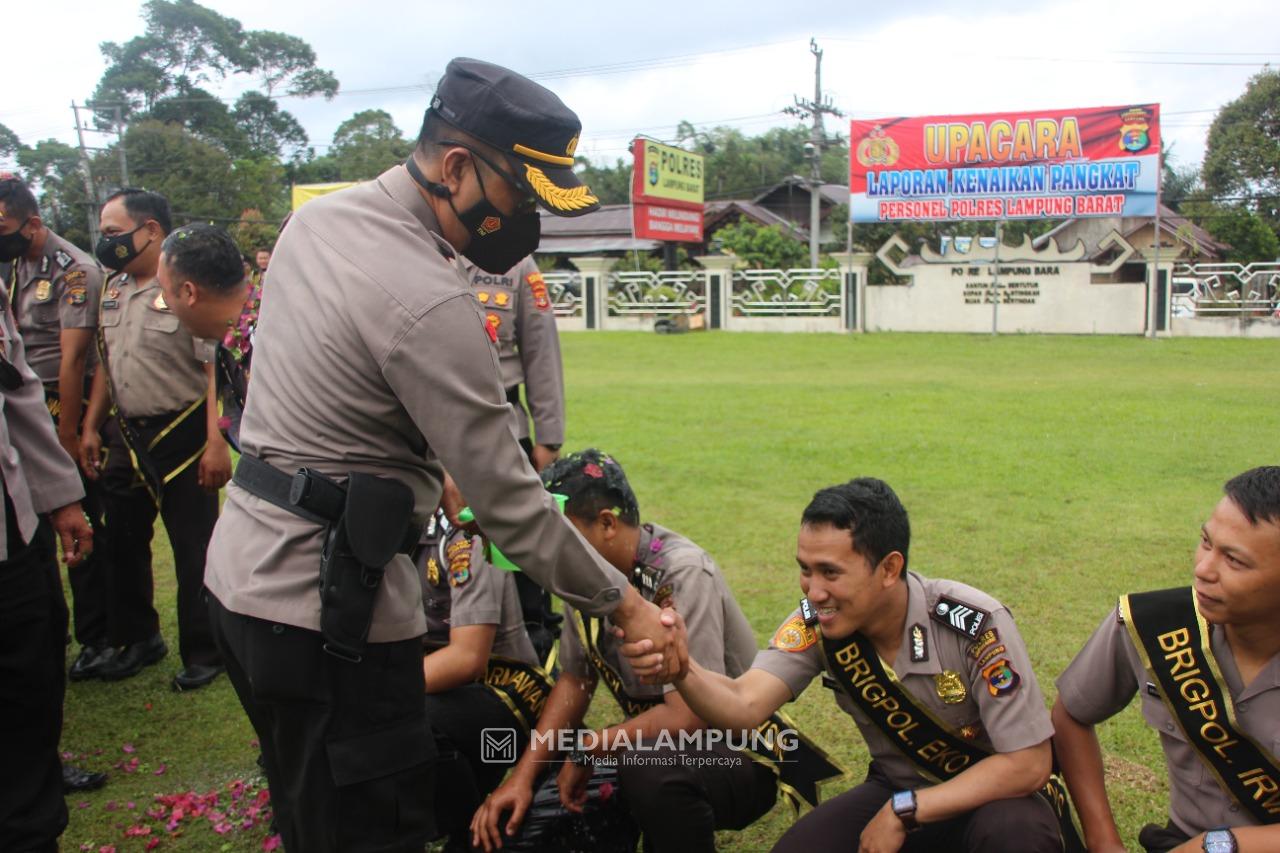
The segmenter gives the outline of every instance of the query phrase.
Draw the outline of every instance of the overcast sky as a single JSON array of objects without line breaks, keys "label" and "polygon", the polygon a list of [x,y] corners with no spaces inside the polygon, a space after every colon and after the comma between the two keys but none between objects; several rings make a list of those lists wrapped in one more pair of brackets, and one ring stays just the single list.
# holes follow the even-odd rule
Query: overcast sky
[{"label": "overcast sky", "polygon": [[[321,67],[334,71],[344,91],[331,101],[286,99],[281,104],[297,116],[322,154],[339,122],[362,109],[387,109],[406,136],[415,133],[430,92],[451,56],[469,54],[539,77],[580,114],[585,128],[579,153],[607,162],[626,155],[627,142],[639,132],[669,140],[682,118],[700,126],[726,124],[751,134],[796,121],[781,113],[796,93],[812,98],[814,62],[807,43],[812,35],[823,50],[823,87],[846,116],[827,125],[848,134],[847,118],[1069,108],[1156,101],[1162,105],[1164,130],[1178,164],[1199,164],[1206,131],[1218,108],[1238,95],[1266,62],[1280,63],[1280,13],[1274,0],[1142,3],[1089,0],[1071,3],[948,3],[935,0],[858,4],[804,0],[776,3],[704,2],[527,4],[503,0],[411,3],[375,0],[335,3],[294,0],[205,0],[205,4],[253,29],[281,30],[309,41]],[[97,45],[104,40],[123,41],[142,32],[139,1],[101,3],[52,1],[8,4],[6,31],[29,36],[9,40],[0,119],[27,144],[49,137],[75,142],[70,103],[90,96],[105,66]],[[238,90],[228,85],[220,91],[232,99]]]}]

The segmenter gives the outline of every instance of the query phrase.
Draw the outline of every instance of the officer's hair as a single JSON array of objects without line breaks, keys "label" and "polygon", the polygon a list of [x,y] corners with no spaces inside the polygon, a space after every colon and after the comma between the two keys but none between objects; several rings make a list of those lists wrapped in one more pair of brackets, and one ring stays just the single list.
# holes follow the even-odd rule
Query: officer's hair
[{"label": "officer's hair", "polygon": [[867,559],[874,569],[890,552],[897,551],[902,554],[904,574],[907,567],[910,533],[908,514],[896,494],[884,481],[875,478],[863,477],[818,491],[802,514],[802,524],[808,526],[828,525],[850,532],[853,550]]},{"label": "officer's hair", "polygon": [[4,206],[9,217],[22,220],[39,215],[39,209],[34,195],[28,185],[20,179],[15,177],[0,179],[0,201]]},{"label": "officer's hair", "polygon": [[621,520],[632,526],[639,526],[639,513],[638,502],[621,466],[613,457],[595,448],[589,448],[557,460],[541,472],[544,485],[551,492],[565,495],[567,499],[565,509],[567,515],[588,522],[593,521],[604,509],[616,509]]},{"label": "officer's hair", "polygon": [[1264,521],[1280,524],[1280,466],[1260,466],[1244,472],[1226,482],[1224,486],[1224,492],[1248,519],[1253,526]]},{"label": "officer's hair", "polygon": [[190,281],[219,295],[228,295],[244,283],[244,265],[240,250],[226,231],[212,224],[196,223],[179,228],[168,235],[163,241],[162,250],[172,276],[179,281]]},{"label": "officer's hair", "polygon": [[122,199],[126,212],[136,225],[140,226],[150,219],[157,222],[165,234],[172,232],[172,218],[169,203],[165,197],[158,193],[138,188],[121,188],[104,200],[104,204],[117,199]]},{"label": "officer's hair", "polygon": [[488,144],[449,123],[432,109],[427,109],[417,141],[417,148],[425,157],[434,158],[447,146],[440,144],[445,140],[462,143],[477,149],[484,155],[495,162],[502,163],[506,157]]}]

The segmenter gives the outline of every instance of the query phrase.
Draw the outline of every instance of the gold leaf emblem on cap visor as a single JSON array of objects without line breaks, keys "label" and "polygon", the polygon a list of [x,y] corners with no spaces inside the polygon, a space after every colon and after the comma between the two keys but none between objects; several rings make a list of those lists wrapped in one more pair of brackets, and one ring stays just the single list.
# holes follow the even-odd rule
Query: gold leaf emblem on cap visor
[{"label": "gold leaf emblem on cap visor", "polygon": [[580,186],[568,189],[557,186],[539,169],[527,163],[525,165],[527,182],[537,195],[550,206],[558,210],[574,211],[582,209],[598,203],[598,198],[592,194],[588,186]]},{"label": "gold leaf emblem on cap visor", "polygon": [[579,142],[579,138],[576,134],[569,141],[566,148],[566,156],[573,157]]}]

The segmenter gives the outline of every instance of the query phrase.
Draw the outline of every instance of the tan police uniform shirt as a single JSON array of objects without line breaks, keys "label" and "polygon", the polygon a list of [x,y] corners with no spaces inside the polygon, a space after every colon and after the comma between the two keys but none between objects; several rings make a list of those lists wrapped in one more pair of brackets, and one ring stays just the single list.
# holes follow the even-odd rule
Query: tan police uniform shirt
[{"label": "tan police uniform shirt", "polygon": [[[61,361],[61,329],[96,329],[103,274],[95,259],[50,230],[40,257],[34,261],[24,258],[14,263],[16,276],[11,294],[30,365],[43,383],[57,382]],[[91,373],[97,359],[92,346],[87,361],[87,373]]]},{"label": "tan police uniform shirt", "polygon": [[[1006,753],[1034,746],[1050,738],[1054,730],[1024,644],[1009,612],[1000,602],[976,589],[956,581],[928,578],[908,571],[908,604],[902,643],[891,668],[902,686],[926,709],[962,735],[987,748]],[[779,629],[767,649],[760,651],[752,666],[778,676],[797,697],[817,675],[827,671],[825,658],[818,642],[801,642],[797,648],[786,648],[785,633],[801,615],[798,608]],[[855,720],[871,755],[896,786],[918,787],[923,780],[910,760],[855,705],[842,687],[835,687],[836,704]],[[984,611],[989,617],[975,641],[929,617],[943,596]],[[941,694],[957,699],[956,683],[963,684],[963,699],[946,703]]]},{"label": "tan police uniform shirt", "polygon": [[[255,337],[252,385],[241,430],[242,448],[290,475],[302,465],[339,478],[354,470],[396,478],[414,490],[417,522],[423,523],[439,504],[444,467],[451,473],[487,535],[535,581],[558,596],[599,614],[613,611],[626,585],[558,511],[515,440],[494,350],[474,293],[430,209],[403,166],[397,165],[373,181],[308,202],[291,218],[274,252]],[[322,528],[251,495],[232,483],[208,551],[206,585],[229,611],[318,631],[320,602],[317,587]],[[415,567],[408,556],[398,554],[388,565],[376,597],[370,640],[384,643],[423,635],[426,625]]]},{"label": "tan police uniform shirt", "polygon": [[[747,669],[756,652],[756,643],[748,621],[730,591],[717,565],[708,553],[684,536],[655,524],[644,524],[636,556],[636,565],[640,572],[638,580],[643,596],[663,607],[669,601],[682,615],[687,625],[689,655],[706,669],[735,678]],[[600,655],[621,678],[625,692],[634,699],[660,701],[664,693],[675,689],[674,685],[651,685],[641,683],[627,659],[621,655],[620,643],[608,630],[600,630],[597,646]],[[595,678],[595,672],[578,635],[574,610],[566,606],[566,618],[560,634],[559,657],[562,670],[584,680]]]},{"label": "tan police uniform shirt", "polygon": [[[1137,693],[1141,696],[1141,711],[1148,725],[1159,733],[1165,757],[1170,789],[1170,819],[1190,836],[1216,827],[1253,825],[1257,822],[1224,792],[1186,738],[1159,695],[1151,675],[1146,670],[1118,610],[1109,614],[1056,682],[1062,703],[1073,718],[1084,725],[1096,725],[1123,710]],[[1225,681],[1240,729],[1273,756],[1280,756],[1280,654],[1272,658],[1246,689],[1222,627],[1211,626],[1210,646]]]},{"label": "tan police uniform shirt", "polygon": [[449,642],[449,628],[473,625],[494,625],[496,630],[490,654],[537,666],[537,657],[526,629],[513,573],[497,568],[485,559],[485,540],[479,536],[470,536],[460,529],[453,529],[437,547],[429,548],[420,561],[427,625],[427,640],[434,649]]},{"label": "tan police uniform shirt", "polygon": [[113,400],[124,418],[139,418],[179,412],[206,395],[208,378],[203,365],[213,357],[213,342],[192,337],[166,303],[156,277],[141,285],[132,275],[117,273],[108,278],[103,287],[100,321],[105,340]]},{"label": "tan police uniform shirt", "polygon": [[547,287],[532,256],[504,274],[491,274],[464,260],[474,290],[487,324],[495,330],[503,384],[508,393],[524,384],[528,412],[513,403],[517,437],[530,438],[529,417],[533,419],[534,437],[539,444],[559,445],[564,442],[565,425],[563,372],[556,321]]},{"label": "tan police uniform shirt", "polygon": [[[43,387],[26,360],[25,345],[8,304],[7,295],[0,294],[0,352],[18,371],[25,382],[16,390],[0,389],[0,483],[12,503],[18,529],[26,541],[30,541],[38,526],[37,514],[46,513],[81,499],[84,493],[77,467],[58,442],[52,419],[46,406]],[[6,525],[0,522],[0,561],[8,559],[11,552],[21,547],[22,543],[8,543]]]}]

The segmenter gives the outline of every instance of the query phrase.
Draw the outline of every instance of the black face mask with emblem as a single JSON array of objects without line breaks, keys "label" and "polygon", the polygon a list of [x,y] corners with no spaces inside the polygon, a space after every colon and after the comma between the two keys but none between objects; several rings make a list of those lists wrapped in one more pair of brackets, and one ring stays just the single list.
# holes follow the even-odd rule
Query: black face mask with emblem
[{"label": "black face mask with emblem", "polygon": [[28,217],[14,232],[0,236],[0,262],[11,262],[23,256],[30,248],[32,239],[23,235],[20,230],[26,225]]},{"label": "black face mask with emblem", "polygon": [[111,236],[101,235],[94,249],[95,256],[104,267],[116,271],[121,271],[134,259],[139,255],[140,251],[134,248],[133,237],[143,226],[139,226],[131,231]]},{"label": "black face mask with emblem", "polygon": [[486,272],[498,274],[507,272],[536,250],[540,241],[540,217],[536,209],[509,215],[503,213],[489,201],[477,166],[473,163],[483,198],[465,211],[457,211],[447,187],[426,178],[411,157],[405,164],[411,176],[430,193],[446,199],[460,222],[471,236],[470,244],[460,253]]}]

